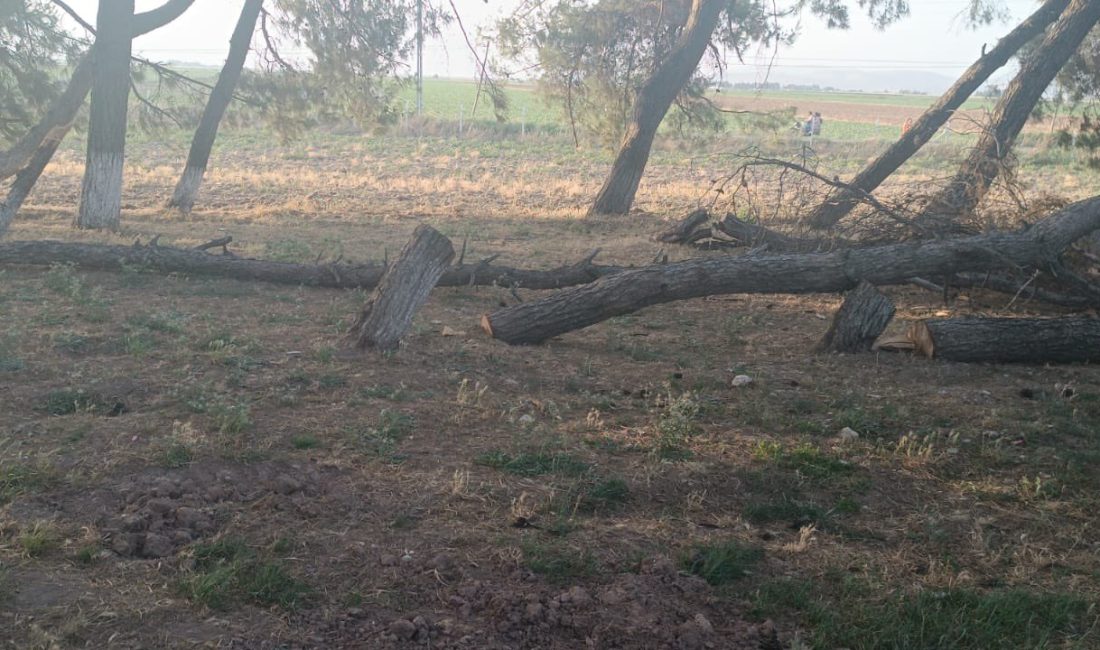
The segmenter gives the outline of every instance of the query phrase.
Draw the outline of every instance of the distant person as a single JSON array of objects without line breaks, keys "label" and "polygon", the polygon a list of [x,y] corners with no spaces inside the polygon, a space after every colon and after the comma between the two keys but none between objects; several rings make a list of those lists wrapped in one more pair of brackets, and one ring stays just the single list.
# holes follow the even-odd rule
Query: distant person
[{"label": "distant person", "polygon": [[802,132],[804,136],[809,136],[813,135],[814,112],[810,111],[802,127]]},{"label": "distant person", "polygon": [[812,135],[816,136],[820,135],[822,126],[823,120],[822,116],[820,112],[813,112],[811,119],[811,131]]},{"label": "distant person", "polygon": [[913,121],[912,117],[908,117],[903,124],[901,129],[901,133],[903,136],[908,133],[911,129],[913,125]]}]

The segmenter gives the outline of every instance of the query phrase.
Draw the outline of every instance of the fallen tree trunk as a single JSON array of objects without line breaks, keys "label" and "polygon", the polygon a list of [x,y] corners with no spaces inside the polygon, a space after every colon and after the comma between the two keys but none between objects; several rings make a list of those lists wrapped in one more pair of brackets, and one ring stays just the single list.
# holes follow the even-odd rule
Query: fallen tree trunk
[{"label": "fallen tree trunk", "polygon": [[780,233],[761,225],[745,222],[731,213],[714,225],[715,230],[731,238],[740,245],[753,247],[763,245],[773,252],[804,252],[823,251],[851,247],[855,243],[838,237],[824,238],[801,238]]},{"label": "fallen tree trunk", "polygon": [[829,328],[818,346],[818,351],[826,352],[855,353],[869,351],[890,322],[897,309],[888,298],[866,281],[862,281],[854,290],[848,293]]},{"label": "fallen tree trunk", "polygon": [[509,344],[532,344],[655,304],[718,294],[747,293],[831,293],[849,290],[863,280],[875,285],[907,283],[915,277],[987,270],[1009,266],[1050,266],[1075,241],[1100,227],[1100,196],[1066,207],[1028,229],[946,240],[924,241],[812,254],[754,255],[697,259],[621,272],[583,286],[565,290],[540,300],[512,306],[483,316],[482,328],[492,336]]},{"label": "fallen tree trunk", "polygon": [[927,320],[916,323],[911,327],[908,336],[922,355],[931,358],[965,362],[979,362],[1064,363],[1100,361],[1100,320],[1086,317],[1069,317],[1065,318],[971,318]]},{"label": "fallen tree trunk", "polygon": [[418,226],[395,262],[388,267],[375,290],[351,328],[351,335],[360,349],[395,350],[411,325],[413,317],[426,300],[456,253],[449,239],[431,227],[423,224]]},{"label": "fallen tree trunk", "polygon": [[[220,277],[240,280],[334,288],[374,288],[387,268],[381,264],[298,264],[211,254],[201,251],[158,246],[154,244],[127,246],[72,243],[56,241],[18,241],[0,243],[0,265],[49,265],[70,263],[87,270],[119,271],[137,269],[157,272]],[[593,264],[596,251],[574,264],[546,270],[527,270],[492,264],[492,257],[484,262],[447,267],[437,286],[503,286],[538,290],[555,289],[589,283],[605,275],[623,271],[624,267]]]}]

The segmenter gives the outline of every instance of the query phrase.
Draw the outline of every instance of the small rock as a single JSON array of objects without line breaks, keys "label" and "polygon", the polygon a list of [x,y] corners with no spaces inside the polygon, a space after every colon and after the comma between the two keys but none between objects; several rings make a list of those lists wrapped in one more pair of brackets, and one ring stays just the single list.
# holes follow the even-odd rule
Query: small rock
[{"label": "small rock", "polygon": [[853,441],[859,439],[860,435],[859,433],[849,427],[845,427],[838,433],[838,438],[842,441],[846,442]]},{"label": "small rock", "polygon": [[739,387],[746,386],[753,383],[754,379],[750,376],[741,374],[742,375],[737,375],[732,379],[731,384],[732,387]]},{"label": "small rock", "polygon": [[413,622],[406,619],[397,619],[390,623],[388,627],[388,632],[400,640],[411,640],[416,633],[417,629]]},{"label": "small rock", "polygon": [[627,593],[622,588],[613,587],[599,594],[599,598],[600,602],[606,605],[611,606],[621,605],[628,597]]},{"label": "small rock", "polygon": [[398,556],[388,554],[381,556],[380,561],[380,565],[390,567],[398,565]]},{"label": "small rock", "polygon": [[129,514],[127,515],[123,515],[120,519],[120,526],[123,531],[130,532],[142,532],[146,527],[146,521],[141,517],[134,514]]},{"label": "small rock", "polygon": [[518,422],[523,425],[530,425],[535,422],[535,418],[529,414],[525,414],[519,418]]},{"label": "small rock", "polygon": [[175,516],[177,524],[182,527],[195,529],[199,524],[208,518],[201,510],[190,507],[180,507],[176,509]]},{"label": "small rock", "polygon": [[159,534],[146,534],[142,549],[142,556],[149,558],[159,558],[168,556],[172,554],[174,547],[171,541],[167,536]]},{"label": "small rock", "polygon": [[110,544],[111,550],[121,556],[128,557],[135,554],[139,545],[141,538],[141,534],[129,533],[122,533],[113,537]]},{"label": "small rock", "polygon": [[453,560],[447,555],[441,553],[432,558],[427,564],[427,568],[436,570],[442,572],[446,572],[452,569],[454,565]]},{"label": "small rock", "polygon": [[577,586],[573,586],[567,593],[570,602],[576,607],[581,608],[585,607],[591,603],[592,599],[588,592],[583,587]]},{"label": "small rock", "polygon": [[707,617],[700,612],[695,615],[693,619],[698,628],[706,634],[711,634],[714,630],[713,626]]},{"label": "small rock", "polygon": [[540,621],[544,613],[544,608],[542,604],[537,602],[530,603],[526,606],[525,615],[527,621],[533,622]]},{"label": "small rock", "polygon": [[281,494],[288,495],[300,491],[302,488],[302,484],[294,478],[285,475],[281,475],[275,481],[275,490]]}]

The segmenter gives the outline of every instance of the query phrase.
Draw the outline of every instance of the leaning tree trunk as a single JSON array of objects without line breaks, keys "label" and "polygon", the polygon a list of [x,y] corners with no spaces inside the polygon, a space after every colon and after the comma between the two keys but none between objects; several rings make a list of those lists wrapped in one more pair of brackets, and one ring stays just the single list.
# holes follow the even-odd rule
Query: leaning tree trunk
[{"label": "leaning tree trunk", "polygon": [[69,82],[64,92],[54,100],[41,120],[33,126],[5,152],[0,153],[0,179],[4,179],[16,174],[25,166],[31,164],[31,159],[51,141],[60,142],[69,131],[92,85],[93,67],[90,55],[85,55],[74,69]]},{"label": "leaning tree trunk", "polygon": [[1100,319],[1085,317],[1066,317],[1062,318],[965,318],[920,321],[911,327],[907,336],[916,346],[917,351],[930,358],[967,362],[1071,363],[1100,361]]},{"label": "leaning tree trunk", "polygon": [[359,349],[397,350],[401,339],[408,330],[416,313],[426,301],[455,254],[449,239],[431,227],[423,224],[417,228],[397,259],[386,271],[378,285],[350,330],[350,335]]},{"label": "leaning tree trunk", "polygon": [[[87,53],[78,63],[64,92],[54,100],[41,120],[33,126],[6,151],[0,153],[0,180],[10,177],[30,163],[31,158],[41,151],[47,140],[54,139],[61,140],[68,132],[92,86],[92,57]],[[169,0],[163,5],[153,10],[135,15],[133,25],[135,37],[150,32],[174,20],[193,4],[194,0]]]},{"label": "leaning tree trunk", "polygon": [[827,352],[855,353],[869,351],[893,318],[896,310],[892,301],[871,284],[862,280],[856,288],[847,294],[830,327],[817,346],[818,351]]},{"label": "leaning tree trunk", "polygon": [[25,167],[18,172],[9,189],[8,194],[4,201],[0,203],[0,238],[6,233],[13,219],[55,153],[63,137],[63,133],[60,137],[51,137],[43,142]]},{"label": "leaning tree trunk", "polygon": [[932,199],[922,213],[922,218],[935,222],[952,223],[962,216],[969,215],[984,197],[1006,164],[1017,137],[1028,120],[1036,104],[1052,81],[1100,19],[1100,2],[1093,0],[1073,0],[1070,6],[1050,30],[1035,53],[1027,59],[998,102],[992,114],[990,127],[984,132],[964,163],[945,188]]},{"label": "leaning tree trunk", "polygon": [[727,3],[723,0],[694,0],[684,30],[673,49],[641,87],[635,100],[632,118],[611,171],[590,210],[590,214],[627,214],[631,208],[649,157],[658,128],[675,99],[694,74],[716,27],[723,8]]},{"label": "leaning tree trunk", "polygon": [[92,54],[94,66],[87,153],[79,211],[75,226],[88,229],[117,229],[120,217],[130,75],[129,70],[134,12],[134,0],[100,1],[97,19],[97,35]]},{"label": "leaning tree trunk", "polygon": [[954,113],[994,72],[1002,67],[1022,46],[1041,33],[1058,18],[1069,4],[1069,0],[1048,0],[1034,13],[998,42],[995,46],[969,67],[948,91],[917,120],[901,138],[865,167],[849,184],[850,188],[838,189],[813,211],[806,220],[811,227],[822,229],[832,227],[860,203],[863,195],[873,191],[932,138]]},{"label": "leaning tree trunk", "polygon": [[209,97],[193,139],[185,168],[168,203],[168,207],[175,207],[185,214],[190,212],[197,197],[216,137],[220,122],[231,100],[248,54],[251,40],[264,0],[246,0],[231,39],[229,53],[214,88]]},{"label": "leaning tree trunk", "polygon": [[664,265],[651,266],[610,275],[584,286],[563,290],[543,299],[511,306],[483,316],[482,328],[493,337],[510,344],[533,344],[653,305],[710,295],[742,293],[832,293],[853,289],[862,279],[874,285],[909,283],[915,277],[973,271],[987,271],[1008,266],[1046,266],[1056,262],[1058,255],[1074,242],[1100,227],[1100,196],[1070,205],[1025,230],[1011,233],[995,233],[955,239],[922,241],[813,254],[757,255],[695,259]]}]

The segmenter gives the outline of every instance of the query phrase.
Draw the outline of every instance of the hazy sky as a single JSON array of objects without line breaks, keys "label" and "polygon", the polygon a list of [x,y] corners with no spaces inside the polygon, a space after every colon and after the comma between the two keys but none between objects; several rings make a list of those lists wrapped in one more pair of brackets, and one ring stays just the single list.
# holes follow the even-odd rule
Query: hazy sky
[{"label": "hazy sky", "polygon": [[[958,16],[969,0],[911,0],[912,16],[882,31],[874,29],[864,17],[853,15],[853,27],[847,31],[827,30],[818,20],[806,15],[797,44],[780,51],[769,78],[781,81],[793,75],[810,76],[824,85],[853,71],[882,71],[902,74],[908,70],[933,72],[954,78],[979,55],[983,41],[991,44],[1037,7],[1036,0],[1004,0],[1011,14],[1009,21],[974,31],[967,30]],[[134,41],[136,51],[159,61],[188,61],[216,65],[222,63],[242,0],[196,0],[195,5],[174,23]],[[476,66],[457,28],[451,27],[443,40],[426,45],[425,66],[428,75],[474,77]],[[512,8],[519,0],[454,0],[471,35],[479,25],[490,23],[493,17]],[[728,80],[763,80],[772,52],[751,52],[744,65],[731,64]],[[93,24],[97,0],[69,0],[70,5]],[[164,0],[136,0],[139,11],[156,7]],[[1000,79],[1005,79],[1009,73],[1001,72]]]}]

